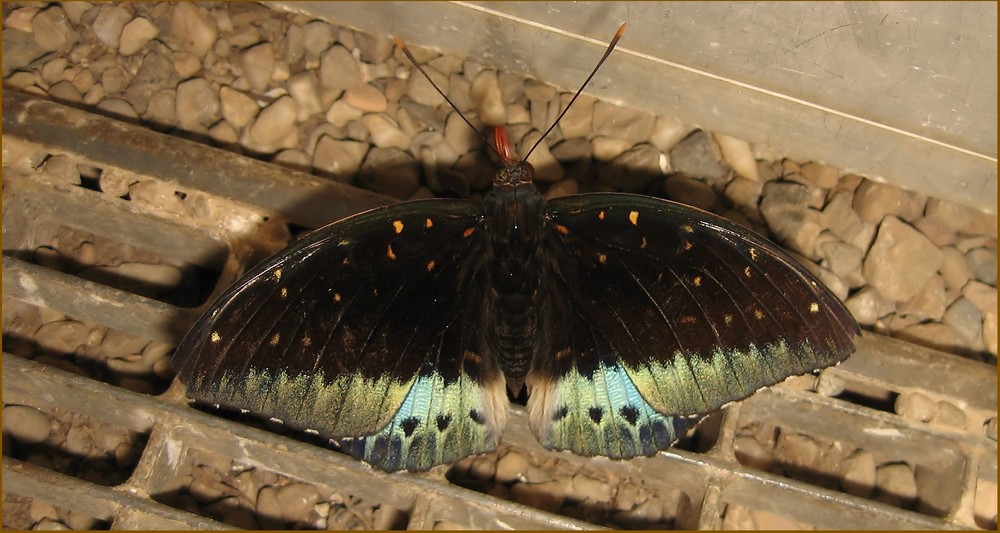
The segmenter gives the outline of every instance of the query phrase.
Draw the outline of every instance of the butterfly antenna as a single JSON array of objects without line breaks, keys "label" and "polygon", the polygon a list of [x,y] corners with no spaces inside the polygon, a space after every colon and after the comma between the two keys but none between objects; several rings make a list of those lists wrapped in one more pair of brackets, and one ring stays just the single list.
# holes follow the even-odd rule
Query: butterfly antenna
[{"label": "butterfly antenna", "polygon": [[478,135],[485,145],[502,157],[490,142],[471,122],[457,107],[444,92],[439,88],[428,74],[416,60],[403,41],[398,37],[394,37],[396,45],[413,65],[427,80],[431,85],[459,115],[466,124]]},{"label": "butterfly antenna", "polygon": [[557,125],[583,91],[584,89],[596,74],[603,63],[611,53],[622,36],[628,23],[624,22],[619,28],[610,43],[606,51],[587,78],[563,110],[549,127],[536,142],[524,157],[526,161],[530,155],[544,139]]}]

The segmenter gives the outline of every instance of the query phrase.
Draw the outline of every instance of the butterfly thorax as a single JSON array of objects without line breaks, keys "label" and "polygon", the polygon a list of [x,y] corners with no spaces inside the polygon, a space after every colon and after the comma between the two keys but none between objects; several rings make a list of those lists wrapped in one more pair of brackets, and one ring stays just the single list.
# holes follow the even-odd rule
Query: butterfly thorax
[{"label": "butterfly thorax", "polygon": [[[530,180],[530,166],[526,166],[528,180],[500,184],[500,178],[485,199],[485,223],[489,228],[491,238],[487,262],[492,283],[486,298],[487,314],[493,321],[487,340],[506,376],[508,388],[516,393],[521,389],[533,354],[538,322],[536,306],[539,278],[539,252],[545,204],[542,196]],[[516,171],[510,163],[503,169]]]}]

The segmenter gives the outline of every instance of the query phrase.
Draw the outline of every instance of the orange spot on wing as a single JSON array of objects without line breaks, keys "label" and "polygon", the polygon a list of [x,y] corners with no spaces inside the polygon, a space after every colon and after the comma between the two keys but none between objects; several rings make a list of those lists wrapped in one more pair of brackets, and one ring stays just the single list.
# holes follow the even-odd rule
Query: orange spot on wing
[{"label": "orange spot on wing", "polygon": [[386,255],[390,260],[394,260],[398,258],[397,257],[392,248],[390,244],[387,247]]},{"label": "orange spot on wing", "polygon": [[558,224],[554,227],[558,232],[565,235],[569,233],[569,229],[564,226],[565,225]]}]

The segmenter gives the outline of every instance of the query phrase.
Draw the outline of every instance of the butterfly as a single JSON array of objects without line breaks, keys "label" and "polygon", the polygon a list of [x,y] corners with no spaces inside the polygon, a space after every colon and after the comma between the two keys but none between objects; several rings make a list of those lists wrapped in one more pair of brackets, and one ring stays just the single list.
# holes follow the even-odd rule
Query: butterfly
[{"label": "butterfly", "polygon": [[[191,399],[281,420],[286,426],[322,436],[364,462],[387,471],[417,471],[495,449],[505,427],[510,394],[527,389],[529,426],[542,444],[551,449],[619,459],[651,455],[670,446],[704,415],[786,378],[835,364],[852,354],[859,330],[847,309],[814,276],[771,242],[718,216],[666,200],[621,193],[579,194],[546,201],[534,184],[531,165],[514,157],[504,128],[497,127],[490,142],[501,162],[483,204],[457,198],[410,201],[366,211],[313,231],[250,270],[211,305],[178,346],[172,362]],[[624,29],[624,24],[604,55],[608,56]]]}]

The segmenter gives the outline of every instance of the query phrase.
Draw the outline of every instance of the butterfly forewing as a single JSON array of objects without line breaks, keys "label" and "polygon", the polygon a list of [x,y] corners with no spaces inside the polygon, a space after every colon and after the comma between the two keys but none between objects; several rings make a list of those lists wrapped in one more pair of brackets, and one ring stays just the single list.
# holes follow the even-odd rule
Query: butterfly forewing
[{"label": "butterfly forewing", "polygon": [[332,439],[351,439],[344,445],[350,452],[384,469],[422,469],[494,447],[506,408],[502,373],[482,347],[484,285],[481,260],[480,208],[464,201],[430,201],[401,204],[364,213],[317,230],[252,270],[213,304],[178,348],[175,365],[192,399],[280,419],[289,427],[312,430]]},{"label": "butterfly forewing", "polygon": [[844,307],[812,275],[774,245],[717,216],[658,199],[626,194],[575,195],[548,203],[553,228],[546,239],[556,278],[580,287],[568,296],[582,315],[606,332],[611,357],[618,361],[641,395],[657,411],[666,415],[689,416],[707,412],[789,377],[833,364],[849,356],[859,330]]}]

